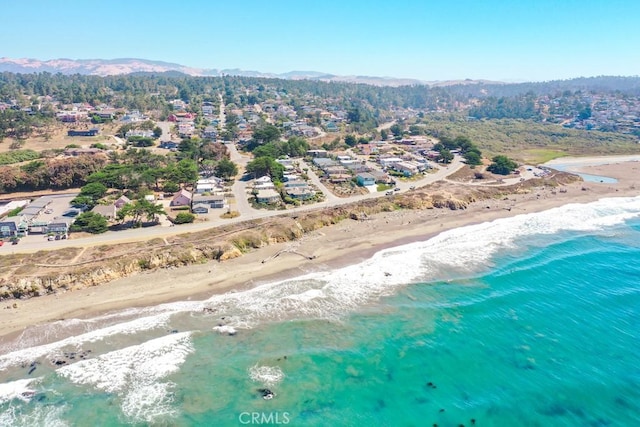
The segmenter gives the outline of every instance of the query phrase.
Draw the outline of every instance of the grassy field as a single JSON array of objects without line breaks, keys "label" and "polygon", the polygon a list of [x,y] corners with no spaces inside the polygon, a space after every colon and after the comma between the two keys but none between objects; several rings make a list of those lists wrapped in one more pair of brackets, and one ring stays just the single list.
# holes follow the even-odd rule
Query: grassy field
[{"label": "grassy field", "polygon": [[559,125],[542,123],[524,120],[491,120],[467,121],[462,118],[451,121],[448,116],[426,116],[420,123],[429,134],[444,135],[454,137],[461,135],[467,136],[480,147],[484,154],[490,157],[497,154],[505,154],[519,161],[536,164],[567,155],[576,156],[626,154],[640,154],[640,148],[639,139],[631,135],[608,132],[588,131],[565,128]]},{"label": "grassy field", "polygon": [[[51,149],[62,149],[71,144],[77,145],[87,148],[92,144],[97,143],[101,143],[108,146],[116,142],[114,138],[107,135],[111,135],[117,130],[118,126],[112,124],[102,125],[97,125],[100,129],[100,134],[94,137],[71,137],[67,136],[67,130],[80,127],[58,123],[53,130],[49,139],[42,137],[34,137],[26,139],[21,145],[19,149],[30,149],[39,152]],[[0,153],[4,152],[13,151],[11,147],[14,140],[10,138],[5,138],[0,144]]]}]

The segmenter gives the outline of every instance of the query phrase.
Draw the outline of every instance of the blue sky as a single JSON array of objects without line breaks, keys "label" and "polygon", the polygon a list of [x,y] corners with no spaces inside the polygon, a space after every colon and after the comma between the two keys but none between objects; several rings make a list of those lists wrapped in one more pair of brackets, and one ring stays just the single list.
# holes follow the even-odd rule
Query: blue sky
[{"label": "blue sky", "polygon": [[68,0],[1,0],[0,57],[45,59],[63,58],[84,59],[97,58],[108,59],[129,57],[168,61],[199,68],[236,68],[280,73],[295,70],[311,70],[343,75],[393,76],[429,80],[443,80],[467,78],[516,81],[561,79],[582,76],[640,74],[640,0],[498,0],[332,1],[245,0],[163,1],[112,0],[99,2]]}]

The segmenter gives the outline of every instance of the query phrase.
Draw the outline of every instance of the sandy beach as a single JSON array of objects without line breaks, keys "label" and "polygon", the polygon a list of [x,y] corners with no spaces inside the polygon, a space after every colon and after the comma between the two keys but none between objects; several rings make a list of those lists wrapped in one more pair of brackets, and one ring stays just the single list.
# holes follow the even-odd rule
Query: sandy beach
[{"label": "sandy beach", "polygon": [[511,195],[500,200],[494,199],[471,203],[468,209],[455,211],[442,209],[418,210],[403,210],[379,214],[365,221],[345,220],[336,225],[323,228],[307,235],[298,241],[268,246],[232,260],[170,269],[164,269],[136,275],[95,287],[18,301],[3,301],[0,313],[0,344],[12,340],[29,326],[61,319],[86,318],[113,311],[182,300],[203,300],[214,294],[243,289],[271,281],[314,271],[321,271],[362,261],[381,249],[428,238],[445,230],[504,217],[542,211],[570,203],[586,203],[607,197],[640,196],[640,162],[617,160],[612,163],[595,166],[579,165],[582,172],[615,177],[619,181],[614,184],[588,183],[579,182],[563,187],[567,191],[556,188],[538,188],[527,194]]}]

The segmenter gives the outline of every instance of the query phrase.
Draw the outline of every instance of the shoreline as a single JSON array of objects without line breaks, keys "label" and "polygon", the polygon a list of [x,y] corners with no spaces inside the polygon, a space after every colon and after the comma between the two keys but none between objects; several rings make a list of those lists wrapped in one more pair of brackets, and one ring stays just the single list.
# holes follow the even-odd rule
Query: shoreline
[{"label": "shoreline", "polygon": [[[565,186],[566,192],[558,192],[556,188],[545,187],[525,194],[512,194],[500,200],[494,199],[472,202],[466,210],[433,209],[423,210],[403,210],[381,213],[363,221],[348,220],[314,231],[295,241],[270,245],[247,253],[240,257],[222,262],[212,261],[207,263],[141,273],[98,286],[23,300],[16,300],[17,308],[11,308],[14,301],[4,301],[0,313],[0,344],[6,344],[29,332],[28,328],[57,320],[75,318],[91,318],[106,313],[185,300],[205,300],[213,295],[233,291],[240,291],[266,283],[285,279],[316,271],[324,271],[362,262],[380,250],[428,239],[446,230],[518,215],[543,211],[571,203],[586,203],[609,197],[640,196],[640,187],[635,188],[635,180],[640,178],[640,163],[628,162],[584,168],[604,175],[608,174],[618,179],[617,184],[607,184],[579,182]],[[310,260],[300,255],[315,257]]]}]

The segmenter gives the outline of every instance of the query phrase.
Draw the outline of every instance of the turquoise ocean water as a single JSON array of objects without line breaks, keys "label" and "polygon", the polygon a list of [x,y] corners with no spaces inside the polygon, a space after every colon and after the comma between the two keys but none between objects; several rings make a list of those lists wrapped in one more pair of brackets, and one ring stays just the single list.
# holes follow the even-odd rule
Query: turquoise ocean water
[{"label": "turquoise ocean water", "polygon": [[[640,197],[603,200],[451,230],[426,241],[385,250],[363,263],[336,270],[319,271],[287,281],[264,284],[252,290],[216,296],[206,301],[176,303],[110,314],[95,319],[66,321],[32,329],[0,350],[0,426],[106,426],[131,425],[208,426],[273,425],[312,426],[640,426]],[[260,389],[267,388],[276,395],[270,400],[263,399]]]}]

